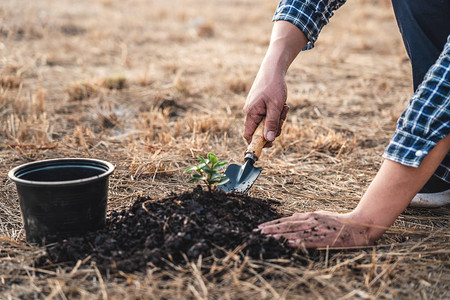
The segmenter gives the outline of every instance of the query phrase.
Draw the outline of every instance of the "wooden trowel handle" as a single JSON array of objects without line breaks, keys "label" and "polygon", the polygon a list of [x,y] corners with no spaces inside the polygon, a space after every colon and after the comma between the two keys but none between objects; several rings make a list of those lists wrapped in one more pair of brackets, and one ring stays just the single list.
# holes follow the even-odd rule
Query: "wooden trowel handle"
[{"label": "wooden trowel handle", "polygon": [[264,137],[264,128],[265,118],[263,118],[254,132],[253,135],[251,143],[248,146],[245,152],[245,154],[251,153],[252,154],[256,157],[256,161],[260,157],[262,150],[267,141]]}]

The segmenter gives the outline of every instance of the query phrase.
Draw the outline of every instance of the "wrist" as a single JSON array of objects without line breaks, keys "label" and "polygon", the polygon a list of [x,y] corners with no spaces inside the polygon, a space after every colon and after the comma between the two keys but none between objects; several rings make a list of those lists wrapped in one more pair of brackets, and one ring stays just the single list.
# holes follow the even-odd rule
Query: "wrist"
[{"label": "wrist", "polygon": [[376,224],[372,218],[368,215],[356,209],[346,214],[348,221],[356,226],[360,228],[360,229],[364,233],[365,238],[370,246],[372,244],[380,238],[387,229],[387,227],[381,226]]},{"label": "wrist", "polygon": [[289,64],[285,61],[287,60],[283,57],[283,53],[281,50],[277,49],[270,49],[269,47],[269,50],[262,63],[260,69],[264,71],[265,73],[269,72],[273,75],[277,76],[281,76],[284,78],[286,74],[289,67]]},{"label": "wrist", "polygon": [[299,53],[304,47],[308,41],[303,32],[290,22],[284,21],[277,21],[274,25],[270,42],[268,49],[260,69],[269,69],[273,72],[276,72],[284,77],[290,65]]}]

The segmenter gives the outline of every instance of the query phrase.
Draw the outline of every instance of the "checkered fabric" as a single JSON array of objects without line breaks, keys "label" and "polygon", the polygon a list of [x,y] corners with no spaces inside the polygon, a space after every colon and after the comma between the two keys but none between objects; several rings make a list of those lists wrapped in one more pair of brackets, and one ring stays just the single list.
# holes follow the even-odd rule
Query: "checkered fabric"
[{"label": "checkered fabric", "polygon": [[307,50],[313,48],[319,34],[324,25],[329,24],[329,20],[333,15],[333,11],[337,9],[344,4],[347,0],[305,0],[301,1],[297,0],[282,0],[279,4],[273,18],[273,21],[283,20],[288,21],[295,25],[305,34],[309,41],[303,50]]},{"label": "checkered fabric", "polygon": [[[398,121],[396,130],[385,152],[383,157],[400,163],[407,166],[418,167],[425,156],[440,140],[450,134],[450,35],[443,51],[437,61],[429,70],[422,83],[411,98],[407,107]],[[295,25],[305,34],[309,41],[303,50],[307,50],[313,48],[321,29],[328,23],[334,11],[344,4],[347,0],[281,0],[273,17],[273,21],[283,20],[288,21]],[[450,183],[450,151],[434,174],[445,181]]]},{"label": "checkered fabric", "polygon": [[[450,36],[449,36],[443,51],[434,65],[430,68],[422,82],[410,100],[408,106],[402,114],[397,123],[397,128],[383,156],[388,159],[395,161],[408,166],[418,167],[425,156],[436,144],[439,141],[450,134]],[[436,176],[447,182],[450,182],[450,151],[435,173]]]}]

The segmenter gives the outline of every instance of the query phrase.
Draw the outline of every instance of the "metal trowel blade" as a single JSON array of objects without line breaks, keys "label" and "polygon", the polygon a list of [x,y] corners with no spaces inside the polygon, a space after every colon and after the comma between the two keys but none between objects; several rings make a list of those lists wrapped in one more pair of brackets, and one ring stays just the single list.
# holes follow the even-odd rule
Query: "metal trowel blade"
[{"label": "metal trowel blade", "polygon": [[248,159],[243,166],[241,166],[234,164],[229,165],[224,174],[230,179],[226,184],[218,186],[217,188],[226,192],[247,193],[257,179],[260,174],[262,170],[262,167],[254,167],[254,162],[252,159]]}]

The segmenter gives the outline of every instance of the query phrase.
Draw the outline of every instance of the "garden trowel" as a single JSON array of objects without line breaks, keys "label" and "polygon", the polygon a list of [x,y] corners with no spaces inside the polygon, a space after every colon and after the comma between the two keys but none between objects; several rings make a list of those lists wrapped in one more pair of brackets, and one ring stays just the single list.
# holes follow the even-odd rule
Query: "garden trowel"
[{"label": "garden trowel", "polygon": [[229,165],[225,172],[225,174],[229,180],[226,184],[217,186],[217,188],[226,192],[247,193],[262,171],[262,167],[255,167],[254,165],[260,156],[264,146],[267,142],[264,137],[264,123],[265,119],[263,119],[254,132],[251,143],[248,146],[245,152],[245,164],[241,166],[234,164]]}]

